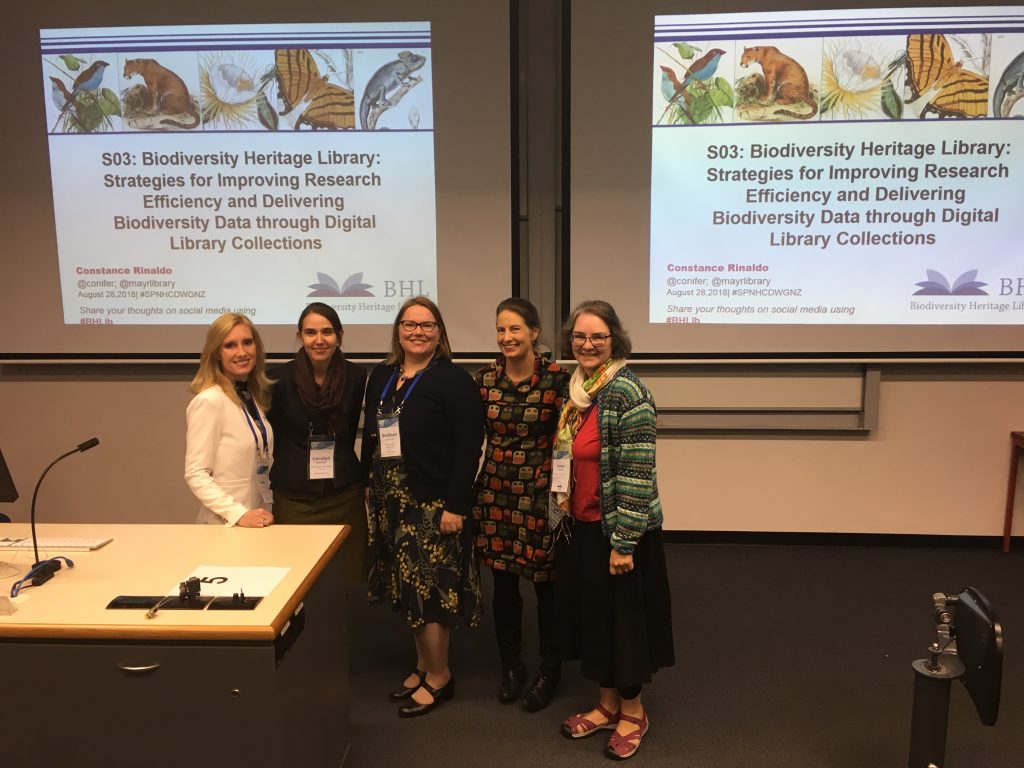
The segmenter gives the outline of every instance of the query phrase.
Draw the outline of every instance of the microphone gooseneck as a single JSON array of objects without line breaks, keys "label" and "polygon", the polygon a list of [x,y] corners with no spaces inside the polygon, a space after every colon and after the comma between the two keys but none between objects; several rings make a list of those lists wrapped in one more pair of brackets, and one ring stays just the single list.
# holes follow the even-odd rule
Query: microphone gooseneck
[{"label": "microphone gooseneck", "polygon": [[[83,452],[92,448],[99,444],[98,438],[94,437],[80,444],[75,448],[57,457],[45,468],[35,486],[32,498],[30,512],[31,533],[32,537],[34,557],[34,568],[39,568],[40,562],[36,529],[36,503],[39,489],[43,480],[52,467],[65,458],[75,453]],[[54,572],[60,568],[60,564],[57,560],[50,569],[40,568],[39,577],[42,583],[51,578]]]}]

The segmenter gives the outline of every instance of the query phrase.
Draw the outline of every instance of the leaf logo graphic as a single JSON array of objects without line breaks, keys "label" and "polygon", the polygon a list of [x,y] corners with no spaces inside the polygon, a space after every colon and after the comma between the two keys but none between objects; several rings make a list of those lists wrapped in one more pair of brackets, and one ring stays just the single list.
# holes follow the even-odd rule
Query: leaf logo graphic
[{"label": "leaf logo graphic", "polygon": [[982,290],[987,284],[976,279],[978,270],[976,269],[965,272],[956,279],[951,287],[946,277],[940,272],[930,269],[926,270],[927,280],[915,283],[921,289],[912,295],[943,296],[988,295],[986,291]]},{"label": "leaf logo graphic", "polygon": [[341,296],[350,297],[372,297],[373,295],[368,289],[372,288],[372,285],[363,282],[363,273],[359,272],[352,275],[347,278],[341,288]]},{"label": "leaf logo graphic", "polygon": [[347,278],[340,287],[333,277],[325,273],[317,272],[317,282],[306,287],[313,289],[307,296],[312,297],[370,297],[374,295],[369,290],[373,286],[363,282],[363,272],[355,273]]}]

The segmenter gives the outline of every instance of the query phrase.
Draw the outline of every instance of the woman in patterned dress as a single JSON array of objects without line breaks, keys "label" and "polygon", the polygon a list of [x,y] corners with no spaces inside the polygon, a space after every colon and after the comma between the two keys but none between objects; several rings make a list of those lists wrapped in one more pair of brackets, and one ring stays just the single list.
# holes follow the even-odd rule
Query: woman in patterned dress
[{"label": "woman in patterned dress", "polygon": [[478,478],[473,523],[477,551],[482,563],[492,569],[494,587],[493,614],[503,673],[497,699],[505,705],[518,699],[527,678],[521,650],[523,602],[520,593],[520,578],[532,582],[536,593],[541,662],[539,672],[520,704],[527,711],[538,711],[550,703],[559,682],[561,662],[555,635],[554,576],[554,543],[547,524],[548,494],[550,485],[551,443],[569,373],[535,350],[541,326],[536,308],[526,299],[510,298],[499,303],[496,312],[497,343],[501,353],[494,363],[479,370],[475,377],[486,408],[487,439],[484,465]]},{"label": "woman in patterned dress", "polygon": [[483,408],[471,376],[452,362],[450,346],[439,308],[426,297],[414,297],[403,304],[394,323],[390,357],[372,371],[366,390],[362,459],[370,471],[368,536],[371,561],[368,592],[372,602],[390,601],[413,633],[417,659],[415,669],[389,697],[394,702],[406,702],[397,712],[402,718],[423,715],[454,695],[454,681],[448,662],[449,633],[460,619],[470,626],[478,626],[481,611],[479,578],[469,525],[463,525],[473,503],[473,487],[483,439]]}]

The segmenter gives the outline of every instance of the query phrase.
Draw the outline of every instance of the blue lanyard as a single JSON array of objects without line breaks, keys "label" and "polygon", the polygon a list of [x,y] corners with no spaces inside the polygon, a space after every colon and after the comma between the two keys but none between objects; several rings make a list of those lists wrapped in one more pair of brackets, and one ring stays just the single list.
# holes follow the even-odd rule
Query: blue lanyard
[{"label": "blue lanyard", "polygon": [[[434,366],[435,362],[433,360],[429,365],[417,373],[409,383],[406,389],[403,397],[395,410],[395,415],[399,416],[407,399],[418,382],[422,374]],[[383,411],[383,405],[391,386],[398,374],[400,366],[396,366],[382,391],[377,411],[378,416],[382,415]]]},{"label": "blue lanyard", "polygon": [[[268,453],[268,438],[266,428],[257,408],[257,418],[256,423],[259,428],[263,441],[263,454]],[[257,452],[260,451],[259,439],[253,426],[253,421],[243,401],[242,409],[256,445]]]}]

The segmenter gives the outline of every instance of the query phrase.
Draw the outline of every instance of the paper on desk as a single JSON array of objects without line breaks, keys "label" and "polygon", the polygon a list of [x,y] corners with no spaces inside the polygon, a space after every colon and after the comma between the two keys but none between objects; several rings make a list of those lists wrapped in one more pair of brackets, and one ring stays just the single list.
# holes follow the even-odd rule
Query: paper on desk
[{"label": "paper on desk", "polygon": [[[241,591],[249,597],[267,596],[282,580],[289,571],[289,567],[229,566],[203,565],[198,567],[186,578],[197,577],[200,581],[201,596],[230,596]],[[179,592],[179,585],[175,584],[167,594],[176,596]]]}]

